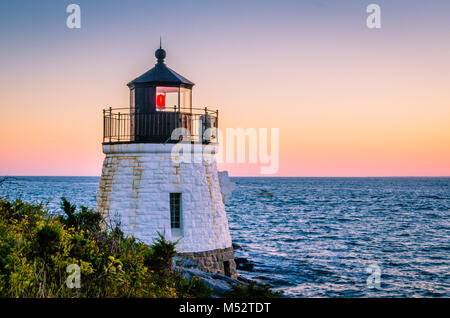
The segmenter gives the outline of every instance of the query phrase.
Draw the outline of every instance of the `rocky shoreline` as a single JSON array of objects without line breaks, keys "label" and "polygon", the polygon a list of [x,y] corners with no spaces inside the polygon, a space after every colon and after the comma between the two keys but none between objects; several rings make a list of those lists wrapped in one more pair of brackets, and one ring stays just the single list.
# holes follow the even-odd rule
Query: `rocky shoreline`
[{"label": "rocky shoreline", "polygon": [[[173,258],[173,270],[181,273],[183,277],[190,280],[196,277],[210,288],[212,289],[213,293],[211,297],[216,298],[221,297],[225,297],[233,292],[235,286],[243,286],[246,288],[256,286],[256,289],[264,289],[267,291],[273,287],[244,277],[240,275],[234,278],[218,273],[205,272],[200,269],[195,261],[177,256],[173,257]],[[243,257],[235,258],[236,266],[237,270],[252,271],[254,267],[254,263]],[[233,244],[233,249],[241,249],[241,247],[237,244]]]}]

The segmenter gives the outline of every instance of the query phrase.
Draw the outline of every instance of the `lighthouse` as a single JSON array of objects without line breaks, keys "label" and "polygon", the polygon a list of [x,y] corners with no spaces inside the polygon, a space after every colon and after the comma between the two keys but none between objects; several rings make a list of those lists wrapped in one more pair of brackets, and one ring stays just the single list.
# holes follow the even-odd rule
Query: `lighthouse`
[{"label": "lighthouse", "polygon": [[[192,106],[192,90],[194,83],[169,68],[165,63],[166,51],[160,47],[155,52],[156,62],[155,66],[127,84],[130,90],[130,106],[125,108],[108,108],[103,111],[103,151],[105,155],[97,200],[97,210],[107,219],[119,221],[125,234],[150,244],[161,234],[168,240],[176,243],[177,256],[194,261],[199,268],[207,272],[220,273],[234,278],[237,276],[234,255],[217,167],[214,154],[217,150],[218,111],[206,107],[196,108]],[[189,160],[180,160],[180,145],[189,150]]]}]

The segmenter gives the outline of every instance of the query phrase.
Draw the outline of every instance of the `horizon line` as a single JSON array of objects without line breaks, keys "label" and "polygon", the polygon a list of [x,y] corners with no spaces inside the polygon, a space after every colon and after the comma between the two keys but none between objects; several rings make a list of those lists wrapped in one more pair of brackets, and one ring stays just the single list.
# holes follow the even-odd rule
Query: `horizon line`
[{"label": "horizon line", "polygon": [[[265,176],[257,175],[253,176],[251,175],[245,176],[233,175],[229,175],[229,177],[236,178],[450,178],[450,175],[438,176],[422,176],[418,175],[402,176],[389,175],[383,176],[369,176],[371,175],[365,176]],[[0,175],[0,178],[28,177],[95,177],[100,178],[100,175]]]}]

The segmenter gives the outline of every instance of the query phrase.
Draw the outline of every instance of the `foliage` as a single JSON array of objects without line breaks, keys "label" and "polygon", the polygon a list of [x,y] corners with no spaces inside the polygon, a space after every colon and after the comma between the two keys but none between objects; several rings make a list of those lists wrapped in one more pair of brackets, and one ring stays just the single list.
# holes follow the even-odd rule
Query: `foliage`
[{"label": "foliage", "polygon": [[235,298],[274,298],[282,296],[282,292],[273,292],[270,285],[261,285],[251,281],[248,285],[242,284],[234,284],[231,291],[224,294],[226,297]]},{"label": "foliage", "polygon": [[191,280],[183,278],[179,281],[180,286],[177,286],[187,294],[196,295],[196,297],[204,298],[209,296],[212,294],[213,290],[204,283],[196,276],[194,276]]},{"label": "foliage", "polygon": [[[117,226],[108,230],[100,214],[82,206],[79,211],[63,197],[61,207],[65,215],[53,216],[40,204],[34,205],[17,200],[12,202],[0,199],[0,297],[208,297],[212,292],[206,285],[196,279],[188,280],[172,270],[172,258],[175,253],[175,243],[167,242],[161,234],[152,247],[129,237],[125,237]],[[81,271],[81,288],[68,288],[66,282],[70,274],[66,272],[69,264],[77,264]]]},{"label": "foliage", "polygon": [[64,196],[62,199],[61,208],[66,215],[66,217],[59,217],[62,224],[66,225],[66,227],[73,227],[78,230],[84,230],[98,232],[101,228],[102,218],[101,213],[90,210],[86,206],[81,206],[80,212],[76,213],[76,206],[71,204]]},{"label": "foliage", "polygon": [[145,254],[144,264],[147,266],[163,275],[167,273],[168,269],[171,269],[172,259],[175,255],[175,247],[176,243],[166,241],[164,237],[161,233],[158,233],[159,236],[149,250]]}]

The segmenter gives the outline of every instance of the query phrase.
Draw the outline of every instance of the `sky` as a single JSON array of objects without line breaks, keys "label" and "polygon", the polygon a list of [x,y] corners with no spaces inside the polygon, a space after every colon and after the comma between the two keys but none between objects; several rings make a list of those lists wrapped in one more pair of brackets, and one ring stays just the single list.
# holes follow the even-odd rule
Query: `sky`
[{"label": "sky", "polygon": [[[0,2],[0,175],[91,175],[100,176],[104,155],[101,150],[102,134],[102,108],[129,107],[129,91],[126,84],[155,65],[154,52],[161,36],[168,66],[194,82],[193,95],[194,107],[208,107],[220,110],[220,128],[279,128],[279,170],[272,176],[450,176],[450,0],[425,1],[403,0],[293,1],[235,0],[219,1],[108,1],[104,0],[88,1],[26,1]],[[261,176],[260,163],[225,163],[218,166],[234,176]],[[81,6],[81,29],[68,29],[66,8],[71,2]],[[381,7],[381,29],[368,29],[366,8],[372,2]]]}]

